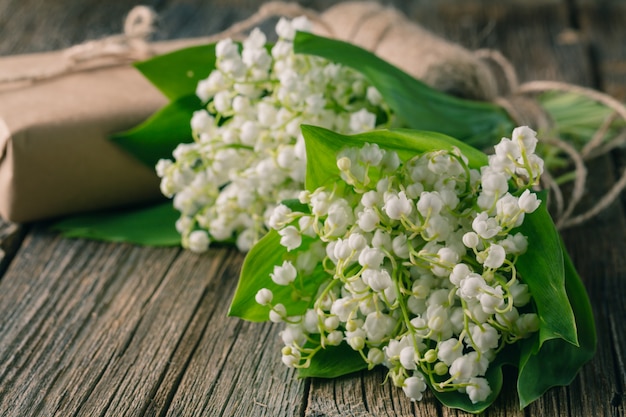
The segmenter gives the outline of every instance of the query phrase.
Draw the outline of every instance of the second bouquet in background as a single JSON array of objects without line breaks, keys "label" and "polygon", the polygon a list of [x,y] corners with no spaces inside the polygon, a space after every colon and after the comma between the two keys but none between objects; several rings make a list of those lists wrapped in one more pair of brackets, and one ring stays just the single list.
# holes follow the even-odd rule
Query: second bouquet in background
[{"label": "second bouquet in background", "polygon": [[279,39],[273,46],[267,45],[266,36],[258,29],[253,30],[241,47],[229,39],[218,42],[215,48],[215,69],[197,85],[196,93],[205,107],[195,112],[190,120],[194,142],[179,144],[173,152],[174,160],[161,159],[156,168],[161,180],[161,191],[168,197],[173,197],[173,205],[181,214],[176,226],[182,237],[183,246],[197,252],[206,251],[210,241],[229,241],[234,238],[239,249],[245,252],[266,233],[269,214],[279,200],[294,198],[303,187],[306,162],[304,144],[300,130],[300,124],[313,124],[346,133],[354,133],[370,130],[389,119],[379,93],[358,72],[318,57],[293,54],[293,39],[297,30],[309,30],[308,20],[301,18],[290,21],[281,18],[276,28]]}]

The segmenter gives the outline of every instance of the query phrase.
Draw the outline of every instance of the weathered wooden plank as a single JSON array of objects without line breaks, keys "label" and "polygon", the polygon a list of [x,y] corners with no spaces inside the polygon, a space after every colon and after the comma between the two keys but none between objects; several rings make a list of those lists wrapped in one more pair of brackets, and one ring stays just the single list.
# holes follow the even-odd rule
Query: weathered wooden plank
[{"label": "weathered wooden plank", "polygon": [[[48,415],[62,410],[63,415],[72,415],[78,412],[85,403],[106,379],[112,370],[121,365],[128,371],[127,358],[142,353],[131,349],[141,339],[143,326],[150,324],[150,306],[166,307],[156,301],[165,288],[176,294],[180,291],[170,288],[172,279],[164,277],[178,250],[134,248],[122,245],[109,245],[66,240],[37,232],[28,237],[18,256],[0,284],[0,309],[3,320],[0,329],[0,414],[5,415]],[[161,340],[163,345],[176,343],[176,335],[170,334],[185,323],[182,319],[175,327],[160,323],[159,331],[152,336]],[[152,358],[148,348],[135,369],[145,371],[147,380],[139,387],[150,388],[148,375],[158,371],[149,365]],[[193,305],[186,303],[170,313],[174,318],[193,312]],[[113,396],[118,387],[109,383],[107,395]],[[158,359],[165,362],[169,356],[162,352]],[[125,397],[136,403],[141,402],[130,395]],[[156,343],[151,349],[158,351]]]},{"label": "weathered wooden plank", "polygon": [[[619,363],[619,356],[624,354],[615,350],[615,346],[624,344],[625,335],[615,330],[616,321],[623,320],[624,312],[623,294],[626,290],[624,282],[625,277],[624,244],[626,237],[623,211],[618,203],[587,224],[562,232],[570,255],[584,280],[592,302],[598,336],[598,350],[594,359],[582,369],[581,374],[569,388],[571,398],[582,406],[572,408],[571,415],[582,416],[587,415],[579,410],[593,410],[593,415],[604,416],[623,416],[625,412],[623,405],[618,401],[622,395],[624,372],[623,362]],[[605,178],[614,178],[613,167],[605,160],[594,163],[591,167],[596,173],[596,179]],[[606,184],[598,180],[590,190],[589,199],[599,198],[606,189]]]},{"label": "weathered wooden plank", "polygon": [[623,25],[626,12],[626,4],[618,0],[607,0],[600,2],[589,0],[577,0],[578,20],[581,29],[590,42],[592,52],[596,58],[598,82],[603,90],[622,101],[626,100],[626,46],[624,42]]},{"label": "weathered wooden plank", "polygon": [[373,371],[365,371],[335,379],[326,379],[312,378],[308,400],[306,416],[310,417],[323,416],[327,417],[352,416],[366,417],[389,416],[430,416],[439,415],[440,406],[430,393],[426,394],[422,402],[417,405],[408,400],[402,391],[392,385],[391,381],[385,381],[386,369],[378,368]]},{"label": "weathered wooden plank", "polygon": [[[242,257],[233,250],[215,248],[203,257],[170,249],[150,249],[65,240],[36,234],[31,235],[0,286],[0,314],[7,319],[0,331],[0,380],[0,411],[4,416],[33,415],[160,415],[169,409],[170,415],[300,415],[305,382],[296,380],[291,371],[279,365],[278,326],[249,324],[225,317]],[[51,260],[44,270],[33,270],[42,267],[34,254],[39,254]]]},{"label": "weathered wooden plank", "polygon": [[[301,415],[303,406],[302,401],[306,383],[296,379],[294,373],[280,364],[280,347],[277,342],[279,327],[269,324],[258,324],[244,323],[236,319],[220,319],[231,329],[231,333],[220,333],[221,327],[214,324],[207,330],[183,377],[169,406],[166,416],[190,415],[194,416],[213,415],[248,416]],[[221,347],[227,349],[220,354],[214,351]],[[219,342],[226,334],[228,343]]]},{"label": "weathered wooden plank", "polygon": [[[87,398],[82,401],[80,412],[86,415],[101,415],[106,412],[115,415],[143,415],[167,370],[172,366],[172,358],[176,349],[180,348],[183,340],[192,345],[196,343],[193,339],[183,338],[193,317],[198,314],[200,302],[207,297],[213,309],[203,310],[207,314],[219,314],[219,301],[223,299],[223,266],[232,253],[226,249],[219,249],[202,256],[185,253],[177,257],[159,286],[154,289],[154,293],[137,312],[137,322],[132,330],[131,336],[116,360],[108,364],[97,384]],[[111,339],[104,335],[102,344]]]},{"label": "weathered wooden plank", "polygon": [[[246,323],[238,319],[226,317],[243,257],[239,255],[225,259],[223,276],[214,291],[220,298],[203,300],[199,312],[215,304],[214,310],[204,325],[199,339],[193,349],[192,355],[182,354],[181,359],[188,358],[184,371],[170,387],[165,384],[159,394],[171,396],[164,404],[168,416],[188,415],[192,416],[215,415],[243,416],[254,415],[301,415],[303,393],[305,389],[305,383],[296,379],[293,372],[283,366],[280,360],[279,327],[271,324]],[[157,408],[152,406],[147,415],[156,415]],[[163,382],[172,377],[168,374]],[[185,345],[181,344],[181,349],[185,349]]]},{"label": "weathered wooden plank", "polygon": [[26,233],[26,227],[18,224],[6,222],[0,219],[0,279],[17,251]]},{"label": "weathered wooden plank", "polygon": [[[581,253],[592,252],[589,256],[605,260],[604,267],[593,282],[594,291],[597,295],[596,311],[599,330],[607,335],[599,342],[604,345],[607,355],[598,355],[604,366],[599,371],[597,377],[611,380],[612,389],[602,401],[610,406],[612,416],[626,416],[626,397],[624,393],[626,386],[626,302],[623,295],[626,294],[626,262],[623,255],[626,248],[624,230],[624,206],[626,202],[626,196],[622,194],[621,209],[612,208],[618,217],[609,217],[612,213],[603,214],[601,226],[592,234],[602,236],[606,239],[593,246],[583,245],[579,242]],[[622,102],[626,101],[626,47],[624,43],[623,24],[626,18],[626,4],[619,1],[609,1],[600,3],[583,0],[579,0],[577,4],[578,8],[578,20],[582,31],[589,42],[596,64],[595,70],[598,84],[602,89]],[[612,156],[617,165],[606,174],[613,177],[621,176],[626,166],[626,152],[617,149]],[[608,372],[613,366],[613,376]]]},{"label": "weathered wooden plank", "polygon": [[[525,81],[551,79],[587,85],[591,82],[590,64],[579,42],[567,42],[562,35],[571,32],[567,2],[562,0],[552,0],[537,2],[515,2],[514,8],[509,2],[479,1],[433,3],[424,7],[414,7],[409,15],[428,29],[471,50],[489,48],[501,51],[512,63],[521,82]],[[570,64],[576,59],[576,67]]]},{"label": "weathered wooden plank", "polygon": [[[213,334],[220,334],[221,338],[230,339],[234,330],[224,325],[218,329],[208,323],[212,320],[224,320],[224,303],[227,298],[224,289],[232,291],[233,280],[227,280],[224,286],[213,283],[210,287],[211,291],[203,297],[176,350],[171,357],[170,363],[155,394],[151,398],[145,414],[149,416],[162,415],[168,408],[184,374],[188,371],[189,362],[198,349],[198,345],[205,332],[209,331]],[[205,371],[212,373],[220,371],[215,365]],[[237,255],[223,260],[228,263],[228,259],[238,259]],[[224,267],[220,267],[219,273],[223,275]]]}]

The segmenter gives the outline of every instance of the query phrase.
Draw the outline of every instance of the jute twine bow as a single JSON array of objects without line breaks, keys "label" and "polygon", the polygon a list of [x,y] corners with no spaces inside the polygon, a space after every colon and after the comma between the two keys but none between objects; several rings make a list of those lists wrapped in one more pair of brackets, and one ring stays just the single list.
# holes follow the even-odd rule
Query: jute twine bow
[{"label": "jute twine bow", "polygon": [[[305,8],[296,3],[275,1],[263,4],[255,14],[234,24],[224,31],[202,39],[206,44],[227,38],[242,39],[248,30],[273,17],[289,17],[307,16],[322,34],[359,44],[389,60],[408,72],[436,88],[453,93],[459,92],[467,98],[490,100],[501,106],[517,125],[527,125],[540,132],[541,140],[560,149],[572,162],[576,175],[567,203],[560,187],[548,171],[543,174],[542,181],[551,193],[557,228],[562,229],[583,223],[608,207],[626,187],[626,171],[605,195],[589,209],[580,214],[573,214],[584,195],[587,179],[586,161],[604,154],[626,142],[626,129],[609,140],[605,140],[612,123],[619,117],[626,121],[626,107],[610,96],[595,90],[566,83],[551,81],[533,81],[520,84],[514,66],[498,51],[482,49],[472,52],[436,36],[425,30],[395,10],[373,3],[344,3],[338,6],[334,17]],[[153,33],[156,14],[147,6],[135,6],[127,16],[122,34],[107,37],[100,40],[90,41],[65,49],[60,67],[44,72],[0,78],[0,86],[17,82],[35,82],[83,70],[120,65],[152,56],[155,52],[147,38]],[[613,110],[588,143],[580,150],[555,135],[552,121],[546,112],[532,96],[547,91],[556,91],[580,94],[604,105]],[[407,52],[405,43],[393,49],[385,37],[395,30],[399,34],[421,38],[413,43],[426,50],[412,51],[421,59],[411,59],[410,65],[398,65],[393,58]],[[494,63],[501,74],[494,74],[493,66],[481,65],[480,60]],[[505,81],[501,87],[494,79],[498,78]],[[360,15],[353,14],[355,6],[361,10]],[[345,18],[354,20],[346,24]]]}]

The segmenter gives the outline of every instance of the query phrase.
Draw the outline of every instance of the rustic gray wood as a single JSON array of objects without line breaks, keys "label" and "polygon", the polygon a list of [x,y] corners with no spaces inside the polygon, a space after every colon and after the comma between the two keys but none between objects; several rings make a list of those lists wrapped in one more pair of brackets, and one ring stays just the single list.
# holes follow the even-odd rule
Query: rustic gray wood
[{"label": "rustic gray wood", "polygon": [[[600,343],[606,344],[606,354],[598,355],[596,362],[602,366],[596,378],[606,379],[610,381],[610,408],[614,414],[624,413],[626,398],[624,394],[626,387],[626,312],[626,302],[624,298],[626,291],[626,278],[624,252],[624,214],[623,209],[626,198],[622,195],[621,206],[615,205],[613,213],[608,213],[600,219],[604,220],[592,234],[598,240],[605,239],[606,241],[597,245],[584,245],[578,241],[580,251],[592,250],[594,256],[588,267],[592,297],[596,300],[594,304],[597,324],[606,335]],[[626,47],[622,33],[623,21],[620,17],[626,13],[626,5],[622,2],[614,1],[607,5],[599,6],[587,1],[581,1],[579,6],[581,11],[579,21],[580,28],[588,37],[599,87],[623,102],[626,98]],[[621,176],[626,163],[626,152],[621,150],[613,153],[615,164],[605,175],[612,177]],[[590,381],[589,377],[580,381]],[[600,400],[606,401],[607,397]]]},{"label": "rustic gray wood", "polygon": [[19,248],[27,228],[18,224],[6,222],[0,219],[0,278],[1,278],[11,260]]},{"label": "rustic gray wood", "polygon": [[[65,239],[39,225],[25,227],[0,222],[0,415],[9,416],[320,416],[464,416],[468,414],[444,408],[428,393],[422,403],[410,403],[401,391],[385,381],[382,368],[331,380],[300,380],[280,362],[280,326],[244,322],[226,316],[244,255],[220,246],[200,256],[174,248],[149,248]],[[426,27],[472,49],[487,47],[500,49],[514,64],[522,80],[555,79],[603,89],[623,100],[626,95],[625,5],[620,1],[558,0],[511,2],[446,0],[442,1],[389,1]],[[626,218],[621,200],[588,224],[565,231],[562,236],[591,296],[598,329],[598,353],[568,388],[553,389],[526,410],[519,411],[513,380],[507,379],[501,396],[486,416],[625,416],[626,288]],[[138,1],[0,0],[0,54],[52,50],[120,31],[124,15]],[[231,23],[251,15],[263,1],[233,1],[168,0],[141,2],[153,6],[160,15],[158,39],[207,35],[227,28]],[[618,152],[593,164],[588,200],[592,201],[609,188],[626,164],[623,153]],[[321,10],[334,2],[318,0],[301,3]]]}]

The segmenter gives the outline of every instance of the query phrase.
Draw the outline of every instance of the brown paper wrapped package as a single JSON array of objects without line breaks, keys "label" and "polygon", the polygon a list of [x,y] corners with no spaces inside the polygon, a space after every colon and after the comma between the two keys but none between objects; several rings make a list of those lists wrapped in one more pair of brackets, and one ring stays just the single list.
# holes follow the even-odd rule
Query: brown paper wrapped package
[{"label": "brown paper wrapped package", "polygon": [[[73,72],[30,84],[9,86],[0,89],[0,216],[12,222],[26,222],[70,214],[153,201],[160,197],[158,178],[151,167],[146,166],[107,139],[111,134],[130,129],[143,121],[166,103],[167,99],[131,65],[117,65]],[[43,72],[63,61],[62,51],[12,56],[0,58],[0,79],[7,79],[16,74]],[[161,53],[204,42],[202,38],[165,42],[155,45],[156,52]]]},{"label": "brown paper wrapped package", "polygon": [[[158,179],[150,168],[143,165],[107,139],[110,134],[131,128],[145,119],[166,102],[165,98],[134,69],[128,65],[78,72],[40,82],[24,87],[11,88],[0,92],[0,214],[8,221],[24,222],[96,209],[115,207],[133,202],[155,200],[159,194]],[[45,53],[4,58],[0,60],[1,72],[54,66],[61,58],[58,53]]]}]

